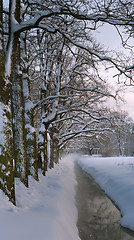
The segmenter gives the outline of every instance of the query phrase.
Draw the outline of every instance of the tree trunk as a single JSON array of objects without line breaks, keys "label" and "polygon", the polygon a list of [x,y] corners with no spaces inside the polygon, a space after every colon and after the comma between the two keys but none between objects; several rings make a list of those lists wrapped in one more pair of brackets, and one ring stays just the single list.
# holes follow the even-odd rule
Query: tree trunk
[{"label": "tree trunk", "polygon": [[3,28],[3,23],[2,19],[3,15],[3,2],[4,1],[0,0],[0,10],[1,8],[0,15],[0,187],[9,198],[10,201],[14,204],[15,204],[15,193],[14,178],[13,157],[13,138],[12,133],[11,114],[11,104],[10,97],[11,85],[10,78],[6,78],[5,75],[5,56],[4,49]]},{"label": "tree trunk", "polygon": [[24,100],[25,116],[25,120],[26,138],[27,158],[28,162],[28,171],[30,175],[32,175],[35,180],[38,180],[38,162],[37,149],[37,145],[36,132],[34,126],[34,117],[32,108],[32,104],[30,94],[30,82],[28,74],[28,64],[26,52],[26,43],[25,38],[22,38],[21,36],[21,56],[23,60],[21,64],[22,68],[22,75],[23,93]]},{"label": "tree trunk", "polygon": [[[19,177],[26,187],[28,187],[28,167],[26,149],[26,136],[25,127],[24,106],[23,92],[22,85],[22,73],[20,67],[20,36],[15,34],[13,36],[13,40],[12,37],[13,32],[12,25],[12,21],[11,20],[13,16],[13,8],[14,10],[14,16],[16,20],[16,21],[20,23],[20,0],[16,0],[15,9],[12,1],[10,1],[11,6],[11,10],[10,17],[11,15],[10,22],[10,32],[11,36],[8,40],[13,42],[12,45],[12,66],[11,70],[12,74],[12,97],[11,95],[12,101],[12,108],[13,128],[14,152],[14,156],[16,168],[16,175]],[[10,42],[8,44],[8,46],[10,46]]]},{"label": "tree trunk", "polygon": [[14,157],[16,165],[16,174],[27,187],[28,185],[28,167],[26,151],[26,136],[25,127],[24,108],[23,96],[22,85],[22,75],[20,71],[20,58],[19,51],[20,53],[20,48],[18,40],[18,37],[14,39],[14,49],[17,48],[14,51],[14,55],[13,60],[14,63],[12,79],[12,109],[13,125],[14,145]]},{"label": "tree trunk", "polygon": [[48,164],[48,147],[47,140],[48,142],[47,135],[47,130],[46,128],[44,135],[44,160],[42,168],[42,173],[45,177],[46,173]]},{"label": "tree trunk", "polygon": [[[43,174],[44,176],[47,168],[47,128],[46,130],[44,123],[43,125],[43,120],[47,115],[47,108],[45,104],[43,102],[41,105],[41,124],[39,132],[38,147],[38,154],[41,167],[43,171]],[[40,72],[41,82],[40,84],[41,100],[47,97],[47,78],[46,74],[47,68],[47,48],[46,50],[47,42],[47,34],[45,34],[45,40],[44,53],[42,53],[41,45],[42,37],[41,38],[40,33],[38,30],[38,40],[40,56]]]},{"label": "tree trunk", "polygon": [[54,168],[54,141],[53,132],[53,128],[51,128],[50,131],[50,162],[49,166],[50,170],[52,168]]}]

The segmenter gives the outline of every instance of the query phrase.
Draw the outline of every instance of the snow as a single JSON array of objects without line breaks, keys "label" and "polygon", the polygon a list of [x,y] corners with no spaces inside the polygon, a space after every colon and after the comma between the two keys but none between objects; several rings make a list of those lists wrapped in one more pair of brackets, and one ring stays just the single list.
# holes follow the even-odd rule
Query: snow
[{"label": "snow", "polygon": [[77,211],[75,205],[75,184],[76,186],[75,176],[73,168],[74,160],[74,155],[69,155],[68,157],[64,157],[60,163],[60,164],[55,165],[55,168],[48,171],[45,178],[40,172],[39,177],[39,182],[37,182],[31,177],[29,177],[30,187],[26,189],[23,184],[17,179],[15,180],[16,192],[16,197],[17,207],[13,206],[7,199],[7,198],[1,190],[0,193],[0,197],[1,201],[0,208],[0,235],[2,240],[12,240],[16,239],[23,240],[63,240],[81,240],[78,236],[78,231],[76,226],[77,216]]},{"label": "snow", "polygon": [[121,224],[124,227],[134,230],[134,157],[95,157],[83,156],[78,158],[78,163],[85,172],[91,175],[100,186],[111,199],[113,200],[120,210],[122,215]]},{"label": "snow", "polygon": [[8,106],[4,105],[5,104],[0,103],[0,155],[1,153],[1,149],[2,151],[1,146],[4,146],[5,142],[4,132],[4,128],[6,121],[6,117],[4,115],[4,110],[6,107],[8,111]]},{"label": "snow", "polygon": [[46,178],[39,172],[39,182],[35,181],[30,175],[29,180],[29,188],[25,188],[18,178],[15,179],[16,197],[17,208],[8,201],[8,199],[0,189],[0,197],[1,201],[0,208],[0,233],[2,240],[12,240],[16,239],[23,240],[64,240],[80,240],[78,234],[78,230],[76,226],[77,218],[77,212],[75,204],[75,189],[76,183],[74,171],[74,161],[77,160],[82,169],[92,176],[101,187],[120,209],[122,214],[121,225],[134,231],[134,183],[133,179],[134,171],[134,157],[115,157],[103,158],[99,156],[95,157],[84,156],[80,156],[72,154],[65,157],[56,165],[54,169],[48,170]]},{"label": "snow", "polygon": [[[0,126],[2,126],[3,126],[4,119],[3,114],[3,105],[4,104],[0,103]],[[3,131],[2,127],[0,129],[0,144],[1,146],[4,140],[3,139]]]},{"label": "snow", "polygon": [[11,58],[12,54],[13,42],[13,35],[12,33],[10,43],[9,44],[7,52],[6,50],[6,54],[5,69],[6,83],[7,85],[9,82],[8,77],[10,76],[11,72]]}]

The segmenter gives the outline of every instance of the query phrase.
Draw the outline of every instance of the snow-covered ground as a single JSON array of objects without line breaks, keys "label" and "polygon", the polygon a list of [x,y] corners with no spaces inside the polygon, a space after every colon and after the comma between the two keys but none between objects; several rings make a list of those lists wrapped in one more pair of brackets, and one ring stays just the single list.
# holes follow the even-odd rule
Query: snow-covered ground
[{"label": "snow-covered ground", "polygon": [[79,157],[78,162],[79,164],[85,172],[89,173],[106,193],[115,203],[119,208],[122,214],[121,225],[128,228],[132,230],[134,230],[134,157],[109,157],[107,158],[97,157],[81,156],[83,157]]},{"label": "snow-covered ground", "polygon": [[37,182],[30,177],[30,186],[28,189],[23,186],[17,178],[16,181],[16,193],[17,207],[13,206],[8,200],[6,196],[0,191],[0,239],[5,240],[15,240],[13,239],[25,240],[79,240],[77,226],[76,228],[77,215],[77,211],[75,205],[75,185],[76,185],[74,172],[73,167],[75,156],[70,155],[64,158],[59,164],[55,166],[55,169],[49,170],[46,177],[39,175],[39,182]]},{"label": "snow-covered ground", "polygon": [[75,187],[76,183],[73,165],[76,158],[82,169],[94,177],[96,181],[101,187],[105,191],[121,210],[122,216],[121,225],[134,230],[134,158],[130,157],[125,158],[121,157],[105,158],[73,155],[69,155],[61,160],[59,164],[55,166],[55,169],[49,170],[46,177],[39,173],[39,182],[37,182],[30,177],[29,178],[30,186],[27,190],[17,178],[16,180],[16,193],[17,207],[13,206],[8,200],[1,190],[0,193],[0,236],[2,240],[12,240],[16,239],[23,240],[74,240],[80,240],[78,234],[78,230],[76,226],[77,218],[77,211],[75,205]]}]

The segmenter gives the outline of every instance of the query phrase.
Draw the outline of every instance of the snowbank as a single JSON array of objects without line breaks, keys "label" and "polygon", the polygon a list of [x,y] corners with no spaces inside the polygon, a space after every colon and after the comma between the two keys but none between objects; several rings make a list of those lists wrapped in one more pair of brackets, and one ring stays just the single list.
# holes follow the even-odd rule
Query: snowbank
[{"label": "snowbank", "polygon": [[0,206],[0,235],[2,240],[12,240],[16,239],[23,240],[64,240],[79,240],[77,226],[76,228],[77,215],[77,211],[75,207],[75,177],[73,169],[74,156],[70,155],[64,158],[60,163],[61,164],[55,166],[55,169],[49,170],[46,177],[39,174],[39,182],[34,181],[31,176],[29,179],[30,181],[30,186],[28,189],[24,187],[22,183],[16,178],[16,191],[17,207],[13,206],[7,199],[5,195],[1,191],[0,194],[1,203]]},{"label": "snowbank", "polygon": [[121,212],[122,217],[121,221],[121,225],[128,228],[132,230],[134,230],[134,158],[132,157],[111,157],[107,158],[95,157],[83,156],[78,159],[79,164],[85,172],[89,173],[106,193],[115,203],[119,208]]}]

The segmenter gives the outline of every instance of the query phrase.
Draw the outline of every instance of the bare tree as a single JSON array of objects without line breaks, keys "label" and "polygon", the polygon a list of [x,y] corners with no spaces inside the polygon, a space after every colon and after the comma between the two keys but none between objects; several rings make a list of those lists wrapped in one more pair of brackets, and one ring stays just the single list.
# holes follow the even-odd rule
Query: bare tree
[{"label": "bare tree", "polygon": [[[129,65],[124,62],[109,55],[97,44],[91,36],[91,31],[96,30],[99,24],[107,23],[116,27],[122,26],[129,32],[127,36],[131,36],[133,32],[133,3],[127,1],[128,6],[124,0],[90,1],[72,0],[68,1],[56,0],[39,1],[9,0],[9,11],[3,9],[3,1],[0,1],[1,12],[0,15],[0,66],[1,70],[0,77],[1,86],[0,93],[0,107],[1,131],[3,138],[0,138],[0,153],[1,173],[5,182],[12,179],[11,183],[6,185],[2,184],[2,188],[9,197],[12,202],[15,202],[14,191],[14,180],[13,158],[15,159],[16,173],[27,187],[28,185],[28,174],[30,174],[36,179],[38,179],[37,166],[37,136],[39,131],[38,144],[38,152],[44,176],[48,166],[53,167],[54,150],[57,157],[59,154],[59,149],[64,147],[72,138],[87,136],[88,134],[95,139],[101,131],[108,131],[110,127],[100,127],[100,122],[107,118],[99,108],[99,104],[104,101],[107,97],[112,96],[104,80],[100,79],[98,68],[100,62],[107,62],[109,67],[114,67],[118,70],[117,77],[124,76],[132,82],[133,78],[132,73],[134,68],[133,64]],[[32,76],[36,81],[38,87],[40,81],[40,89],[38,88],[38,93],[37,102],[32,103],[32,92],[31,94]],[[40,127],[35,125],[34,117],[35,111],[39,106],[40,110]],[[5,31],[3,21],[3,14],[8,15],[8,31]],[[33,44],[30,39],[34,39]],[[30,50],[30,44],[33,52]]]}]

